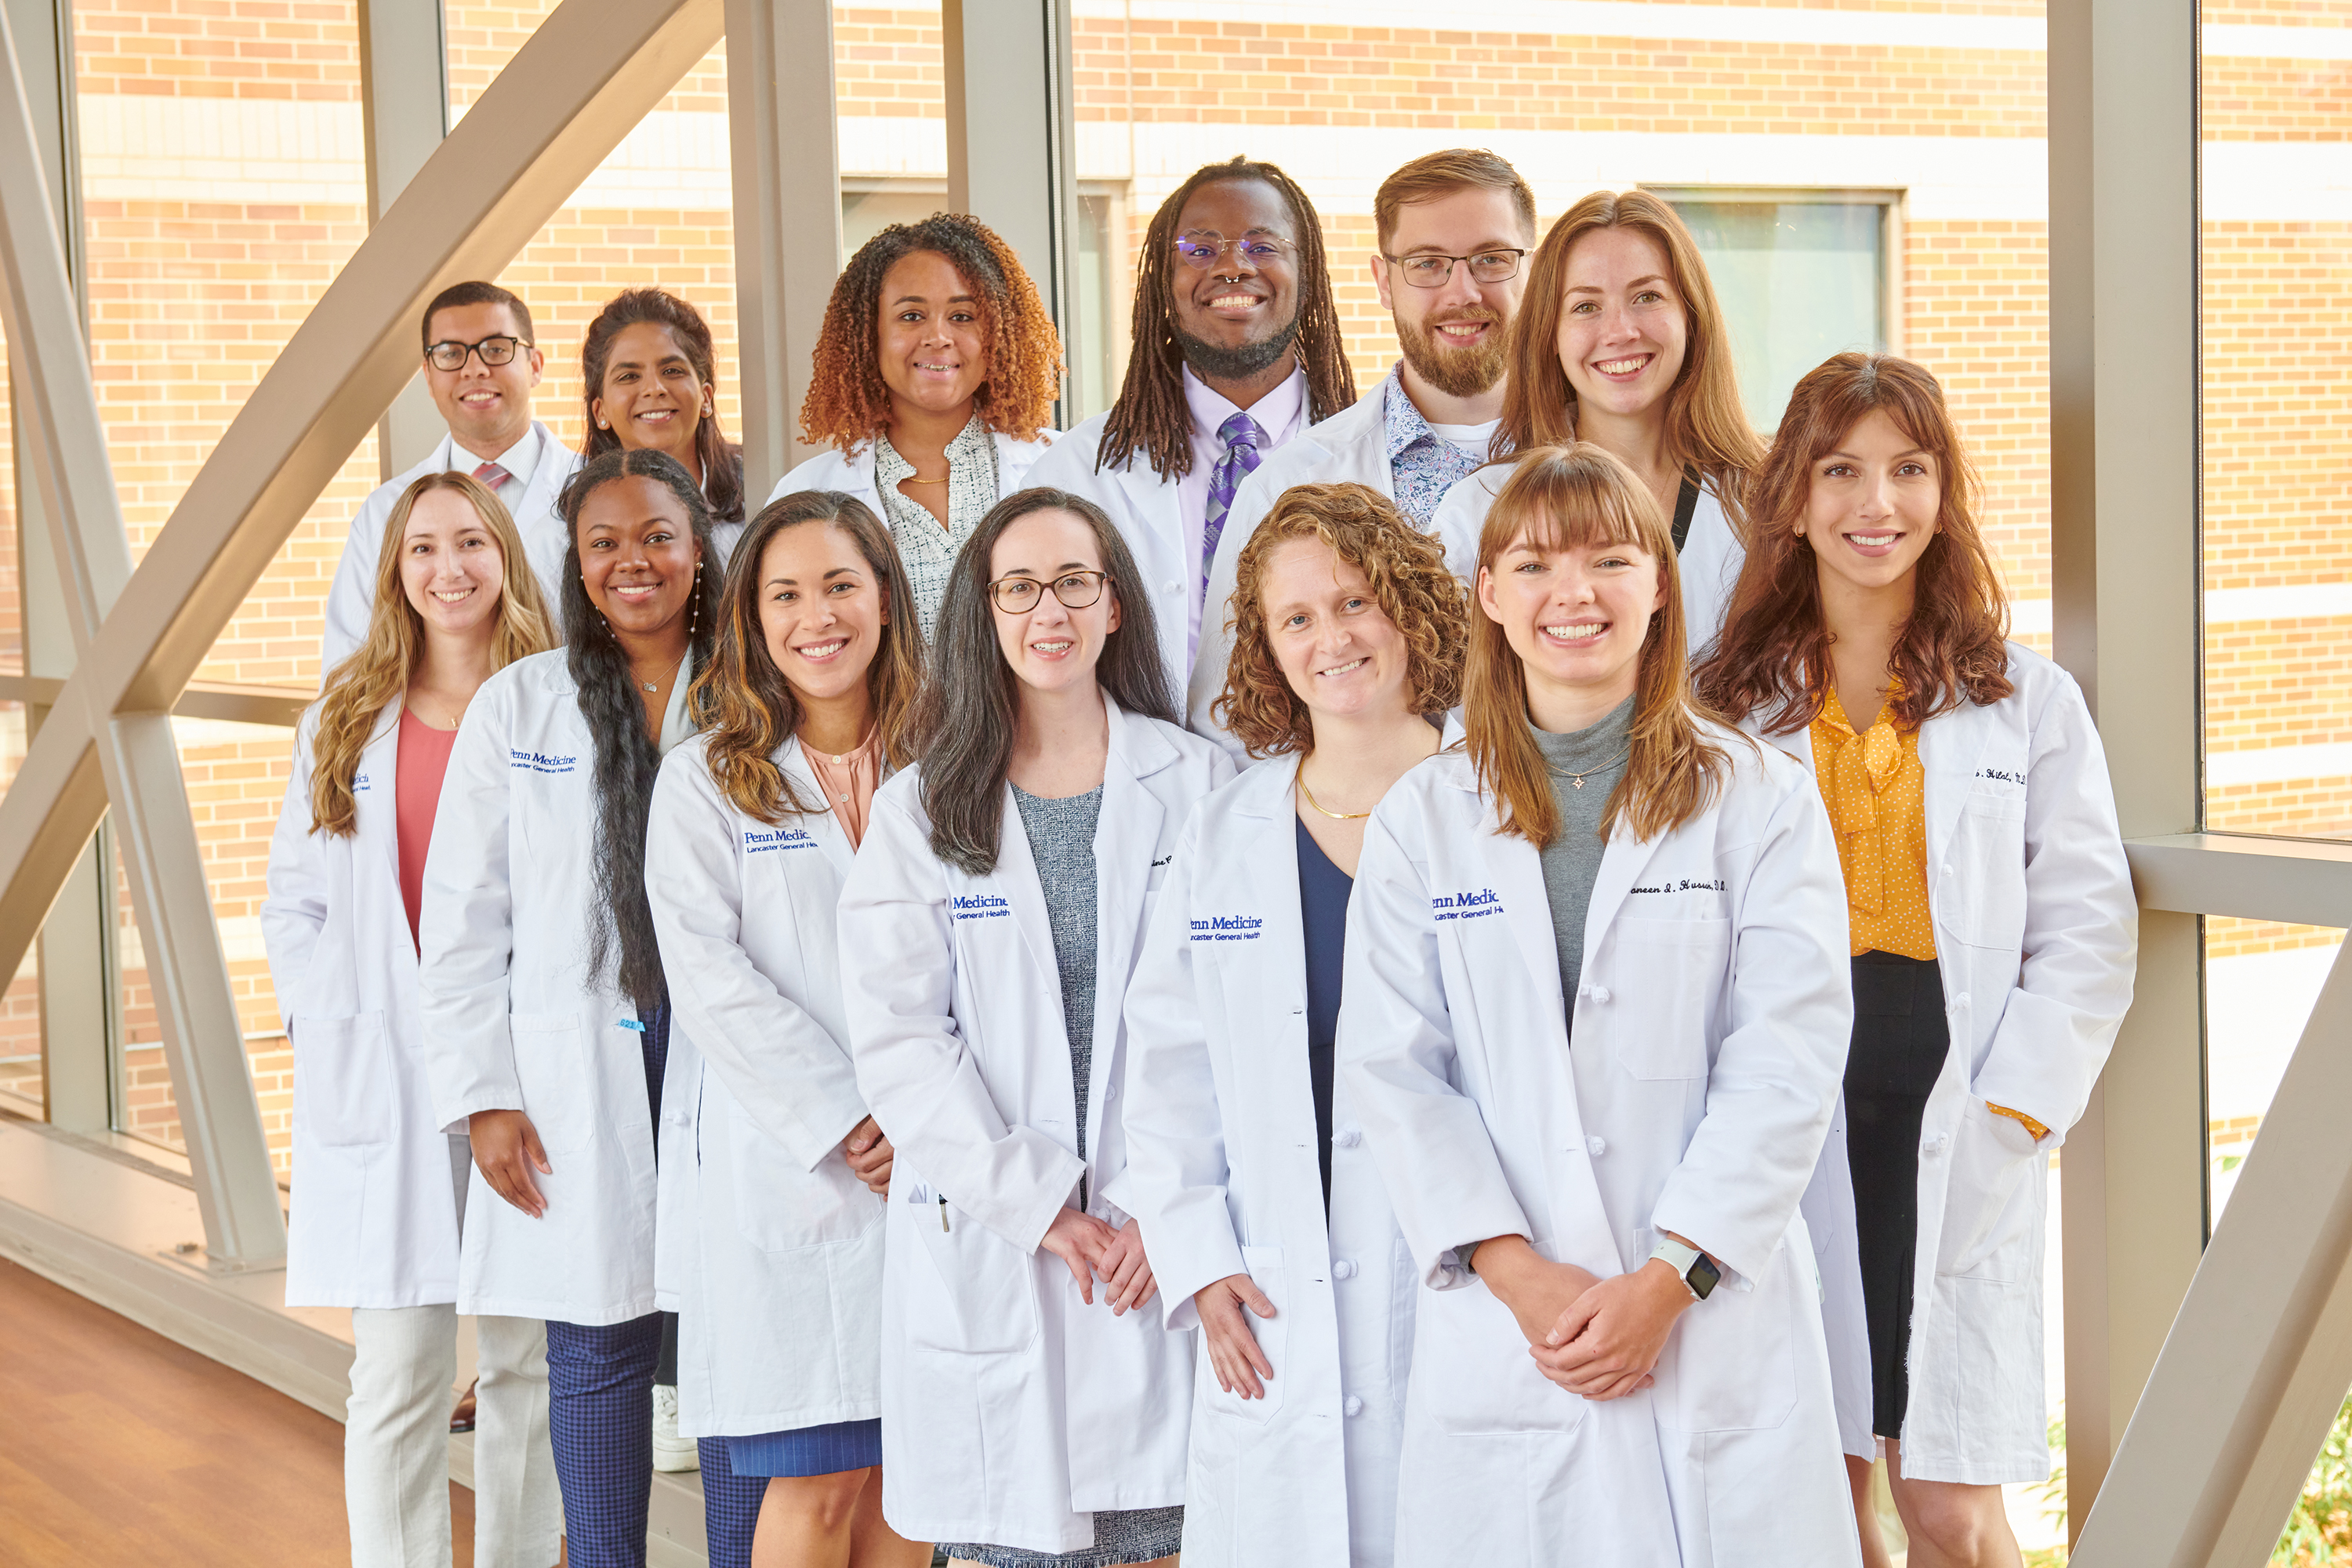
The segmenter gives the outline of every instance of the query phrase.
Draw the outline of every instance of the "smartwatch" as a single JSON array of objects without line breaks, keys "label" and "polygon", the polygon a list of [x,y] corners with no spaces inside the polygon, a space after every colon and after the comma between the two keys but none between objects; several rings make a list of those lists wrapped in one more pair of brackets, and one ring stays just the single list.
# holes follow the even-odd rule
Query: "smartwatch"
[{"label": "smartwatch", "polygon": [[1681,1278],[1695,1300],[1705,1300],[1721,1279],[1720,1268],[1704,1252],[1670,1237],[1662,1237],[1649,1258],[1665,1260]]}]

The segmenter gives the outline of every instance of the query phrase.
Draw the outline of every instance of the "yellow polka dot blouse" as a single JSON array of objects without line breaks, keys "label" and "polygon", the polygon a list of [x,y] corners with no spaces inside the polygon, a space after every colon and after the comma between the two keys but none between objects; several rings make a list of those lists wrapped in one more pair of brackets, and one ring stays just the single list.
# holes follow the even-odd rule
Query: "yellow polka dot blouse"
[{"label": "yellow polka dot blouse", "polygon": [[1897,731],[1885,707],[1864,733],[1855,733],[1832,688],[1810,728],[1817,782],[1832,824],[1849,900],[1851,952],[1857,955],[1874,950],[1926,961],[1937,957],[1927,896],[1924,773],[1916,730]]}]

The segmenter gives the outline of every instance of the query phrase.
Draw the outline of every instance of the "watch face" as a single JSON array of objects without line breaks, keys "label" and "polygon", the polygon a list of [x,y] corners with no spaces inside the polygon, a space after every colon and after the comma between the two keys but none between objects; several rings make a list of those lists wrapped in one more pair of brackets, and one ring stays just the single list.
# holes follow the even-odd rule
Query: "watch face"
[{"label": "watch face", "polygon": [[1698,1299],[1705,1300],[1721,1279],[1721,1271],[1712,1259],[1702,1252],[1685,1274],[1686,1282]]}]

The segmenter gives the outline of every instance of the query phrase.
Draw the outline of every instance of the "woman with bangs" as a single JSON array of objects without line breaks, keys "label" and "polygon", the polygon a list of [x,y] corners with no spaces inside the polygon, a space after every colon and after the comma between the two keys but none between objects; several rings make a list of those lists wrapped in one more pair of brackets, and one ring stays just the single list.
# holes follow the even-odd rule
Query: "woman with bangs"
[{"label": "woman with bangs", "polygon": [[769,505],[750,526],[725,585],[713,657],[691,694],[707,727],[664,760],[647,826],[646,892],[681,1037],[697,1047],[698,1068],[686,1081],[692,1156],[665,1169],[663,1275],[679,1297],[680,1431],[723,1440],[735,1478],[767,1478],[751,1562],[759,1568],[924,1568],[930,1548],[902,1541],[881,1518],[878,1331],[885,1207],[893,1154],[859,1093],[847,1048],[835,910],[880,780],[912,761],[911,720],[927,666],[903,572],[879,520],[849,496],[803,491]]},{"label": "woman with bangs", "polygon": [[[351,1308],[354,1349],[345,1438],[345,1488],[353,1563],[371,1568],[452,1560],[445,1409],[457,1368],[458,1271],[468,1172],[467,1142],[434,1113],[425,1070],[417,977],[421,883],[451,749],[474,694],[494,673],[550,646],[552,620],[510,515],[485,485],[449,471],[417,479],[391,509],[381,541],[369,630],[361,648],[329,672],[320,699],[302,716],[286,800],[274,834],[261,920],[276,995],[297,1063],[287,1304]],[[560,1547],[560,1502],[549,1445],[543,1324],[528,1313],[478,1318],[475,1561],[531,1568],[555,1563]]]},{"label": "woman with bangs", "polygon": [[1055,437],[1049,426],[1063,370],[1059,335],[1016,255],[996,233],[969,215],[940,213],[911,225],[892,225],[859,248],[837,279],[829,300],[801,415],[803,440],[835,448],[800,464],[779,483],[772,500],[797,490],[845,491],[884,518],[915,592],[911,606],[926,641],[932,638],[957,552],[1000,500],[1024,489],[1028,470]]},{"label": "woman with bangs", "polygon": [[1746,533],[1740,497],[1764,450],[1744,412],[1722,313],[1704,260],[1673,205],[1648,192],[1597,192],[1584,197],[1557,221],[1530,259],[1494,450],[1498,462],[1463,479],[1450,491],[1432,521],[1455,570],[1466,579],[1475,571],[1485,517],[1511,474],[1510,455],[1576,441],[1594,443],[1626,463],[1670,525],[1688,648],[1694,659],[1714,638],[1739,572]]},{"label": "woman with bangs", "polygon": [[1639,476],[1602,447],[1584,442],[1524,455],[1485,521],[1465,680],[1465,743],[1402,778],[1371,816],[1351,903],[1339,1036],[1341,1071],[1421,1276],[1399,1477],[1398,1561],[1549,1563],[1569,1541],[1580,1563],[1810,1567],[1858,1562],[1809,1247],[1797,1211],[1830,1124],[1851,1015],[1841,951],[1842,896],[1829,823],[1801,766],[1704,716],[1689,699],[1675,561],[1666,519]]},{"label": "woman with bangs", "polygon": [[1871,1562],[1887,1561],[1868,1497],[1874,1437],[1882,1440],[1914,1567],[1990,1568],[2020,1563],[2000,1486],[2047,1478],[2041,1285],[2050,1153],[2082,1113],[2131,999],[2137,914],[2101,743],[2076,683],[2053,663],[2004,638],[2006,598],[1976,523],[1979,486],[1939,388],[1927,370],[1892,356],[1842,353],[1799,382],[1750,499],[1757,534],[1717,652],[1697,673],[1699,693],[1717,711],[1809,760],[1833,825],[1844,878],[1854,1020],[1840,1118],[1806,1203],[1826,1289],[1824,1303],[1856,1511]]},{"label": "woman with bangs", "polygon": [[1268,759],[1196,806],[1179,845],[1127,1006],[1129,1171],[1171,1329],[1201,1329],[1186,1496],[1185,1552],[1198,1559],[1386,1567],[1392,1561],[1403,1377],[1417,1280],[1347,1088],[1334,1074],[1349,895],[1372,809],[1398,779],[1438,751],[1442,715],[1458,701],[1468,599],[1437,549],[1384,495],[1359,483],[1301,485],[1285,491],[1238,556],[1234,642],[1217,718],[1254,757]]}]

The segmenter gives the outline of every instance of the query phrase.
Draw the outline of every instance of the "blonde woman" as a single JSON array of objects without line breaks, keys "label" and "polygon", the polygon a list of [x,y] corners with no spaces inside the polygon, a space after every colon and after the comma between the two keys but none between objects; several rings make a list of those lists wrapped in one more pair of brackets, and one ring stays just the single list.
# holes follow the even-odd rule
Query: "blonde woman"
[{"label": "blonde woman", "polygon": [[[391,509],[380,544],[372,615],[362,646],[333,669],[299,730],[291,778],[273,841],[262,921],[280,1016],[294,1049],[296,1076],[287,1304],[351,1308],[355,1348],[345,1441],[345,1481],[353,1563],[364,1568],[451,1561],[446,1416],[455,1372],[459,1237],[470,1159],[465,1135],[446,1133],[432,1111],[419,1047],[417,923],[424,867],[450,747],[474,691],[498,668],[549,647],[551,622],[516,528],[504,506],[477,479],[449,471],[417,479]],[[543,1325],[527,1318],[478,1319],[476,1563],[541,1568],[558,1557],[562,1517],[548,1435]]]},{"label": "blonde woman", "polygon": [[1466,744],[1401,780],[1372,814],[1351,901],[1339,1032],[1342,1076],[1421,1275],[1399,1480],[1398,1560],[1513,1565],[1555,1562],[1565,1539],[1590,1563],[1797,1568],[1859,1563],[1811,1259],[1798,1208],[1831,1124],[1850,1022],[1843,888],[1830,822],[1802,765],[1700,714],[1686,693],[1682,609],[1666,518],[1637,474],[1602,447],[1585,443],[1527,454],[1496,500],[1481,539],[1464,705]]},{"label": "blonde woman", "polygon": [[[1495,452],[1498,457],[1574,441],[1592,442],[1626,464],[1669,524],[1689,649],[1694,658],[1715,639],[1744,559],[1741,492],[1764,453],[1742,405],[1721,310],[1698,247],[1670,205],[1648,193],[1600,191],[1582,199],[1554,224],[1529,264]],[[1467,477],[1452,489],[1433,521],[1456,572],[1474,574],[1484,519],[1514,468],[1501,461]]]},{"label": "blonde woman", "polygon": [[1237,557],[1234,642],[1219,718],[1263,763],[1196,806],[1178,845],[1127,1004],[1129,1170],[1171,1329],[1202,1329],[1189,1458],[1185,1552],[1197,1560],[1380,1568],[1392,1563],[1405,1365],[1418,1283],[1349,1092],[1333,1073],[1349,909],[1369,817],[1391,785],[1439,749],[1432,718],[1457,704],[1469,602],[1436,547],[1390,499],[1362,484],[1297,485],[1283,493]]}]

